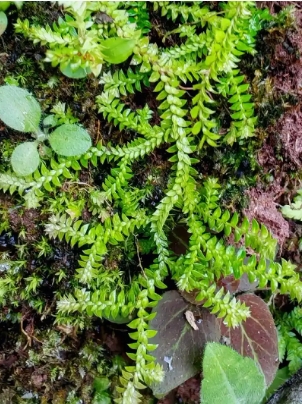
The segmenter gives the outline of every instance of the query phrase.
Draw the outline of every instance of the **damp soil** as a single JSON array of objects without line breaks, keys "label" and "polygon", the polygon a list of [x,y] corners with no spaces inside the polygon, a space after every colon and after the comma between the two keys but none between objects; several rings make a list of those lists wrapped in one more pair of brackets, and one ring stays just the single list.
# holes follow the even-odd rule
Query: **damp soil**
[{"label": "damp soil", "polygon": [[[62,290],[68,291],[69,283],[68,276],[75,270],[80,253],[63,242],[51,241],[52,253],[46,258],[37,258],[36,244],[43,236],[43,226],[48,214],[41,209],[24,210],[18,203],[18,199],[0,195],[0,214],[8,223],[8,230],[0,233],[0,254],[8,254],[17,260],[21,245],[26,245],[27,256],[26,269],[28,276],[39,268],[45,277],[41,286],[41,298],[46,302],[47,312],[42,315],[27,302],[17,302],[14,312],[4,307],[0,316],[0,402],[4,404],[22,403],[31,398],[32,402],[61,404],[66,402],[68,395],[72,390],[87,404],[91,403],[91,389],[93,378],[97,373],[97,363],[92,363],[88,353],[92,350],[105,369],[117,369],[119,365],[129,362],[126,355],[128,336],[127,327],[93,318],[82,327],[61,327],[56,324],[53,317],[56,302],[55,285],[47,280],[48,269],[66,268],[67,278],[61,283]],[[258,7],[268,7],[274,13],[280,12],[285,7],[291,6],[294,23],[282,28],[264,31],[257,41],[258,55],[243,62],[241,67],[249,77],[259,119],[258,136],[243,151],[238,147],[214,151],[214,158],[203,157],[202,175],[217,175],[225,188],[224,205],[231,210],[242,209],[250,219],[255,218],[266,225],[279,242],[278,256],[291,260],[301,268],[301,262],[298,245],[302,234],[302,226],[292,221],[283,219],[279,207],[291,200],[301,186],[302,164],[302,2],[284,2],[259,2]],[[88,130],[95,144],[101,140],[105,143],[119,144],[129,140],[130,133],[122,134],[100,116],[95,106],[95,98],[99,92],[99,80],[91,77],[77,81],[69,80],[48,64],[43,62],[45,50],[20,36],[14,35],[13,24],[17,18],[33,18],[36,23],[51,24],[61,16],[60,7],[53,5],[47,7],[41,2],[28,2],[18,14],[14,9],[9,12],[9,27],[0,40],[0,85],[4,85],[4,79],[11,76],[16,78],[37,97],[46,114],[56,102],[63,102],[71,108],[72,112]],[[158,178],[149,207],[155,206],[162,197],[167,183],[167,174],[170,168],[165,149],[154,153],[134,169],[137,174],[133,180],[135,185],[140,182],[144,184],[150,173]],[[167,403],[199,403],[200,377],[195,377],[183,384],[161,401]],[[147,103],[154,112],[152,124],[158,123],[157,104],[149,88],[144,88],[142,93],[127,99],[131,108],[141,108]],[[111,169],[105,166],[99,171],[91,167],[81,173],[84,182],[94,181],[97,185]],[[26,139],[22,134],[9,131],[0,124],[0,143],[10,139],[12,143]],[[163,33],[158,30],[159,24],[150,11],[153,24],[151,34],[153,42],[162,45]],[[179,241],[170,236],[175,252],[182,249]],[[54,79],[58,82],[53,89],[45,84]],[[8,163],[4,154],[0,159],[3,167]],[[173,45],[175,39],[171,35],[166,45]],[[61,372],[61,376],[54,380],[55,372]],[[90,218],[87,211],[86,222]],[[289,304],[283,301],[279,305]],[[215,8],[215,1],[210,6]]]}]

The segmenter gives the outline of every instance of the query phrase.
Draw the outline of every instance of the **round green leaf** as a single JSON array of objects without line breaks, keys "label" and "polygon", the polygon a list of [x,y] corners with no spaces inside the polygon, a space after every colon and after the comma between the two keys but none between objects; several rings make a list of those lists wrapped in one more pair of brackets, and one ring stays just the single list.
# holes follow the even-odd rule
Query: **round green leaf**
[{"label": "round green leaf", "polygon": [[109,38],[101,42],[101,44],[104,48],[102,51],[103,56],[106,61],[113,64],[118,64],[124,62],[132,53],[137,40],[133,39],[129,39],[116,37],[114,38]]},{"label": "round green leaf", "polygon": [[41,116],[41,109],[39,104],[33,96],[28,91],[15,86],[8,85],[0,87],[0,119],[8,126],[18,131],[25,132],[36,132],[38,129]]},{"label": "round green leaf", "polygon": [[15,148],[11,157],[11,161],[12,167],[15,173],[21,176],[26,176],[32,174],[38,167],[40,162],[40,158],[37,149],[37,144],[34,142],[26,142],[19,145]]},{"label": "round green leaf", "polygon": [[8,24],[8,20],[6,14],[2,11],[0,11],[0,37],[3,34],[6,29]]},{"label": "round green leaf", "polygon": [[52,128],[58,125],[58,120],[56,116],[52,114],[47,116],[46,116],[43,121],[43,127],[45,130],[49,130],[47,129]]},{"label": "round green leaf", "polygon": [[64,124],[56,129],[50,134],[49,139],[50,144],[52,148],[57,154],[65,156],[73,156],[80,155],[86,152],[91,146],[91,138],[86,130],[76,125],[72,124]]},{"label": "round green leaf", "polygon": [[64,68],[60,67],[61,72],[66,76],[73,79],[78,79],[86,77],[90,72],[90,69],[85,69],[81,67],[78,67],[76,70],[72,70],[70,65],[68,65]]}]

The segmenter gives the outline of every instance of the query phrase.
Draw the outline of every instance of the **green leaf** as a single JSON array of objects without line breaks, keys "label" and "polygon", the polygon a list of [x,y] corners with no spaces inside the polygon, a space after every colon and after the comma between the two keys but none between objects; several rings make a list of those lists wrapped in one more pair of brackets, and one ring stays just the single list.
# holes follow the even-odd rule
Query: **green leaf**
[{"label": "green leaf", "polygon": [[40,161],[39,154],[37,150],[37,146],[35,142],[26,142],[17,146],[14,150],[11,157],[11,161],[12,167],[15,173],[21,176],[26,176],[31,174],[38,168]]},{"label": "green leaf", "polygon": [[194,120],[195,119],[196,119],[199,113],[199,108],[196,104],[195,108],[194,106],[191,111],[190,110],[191,116]]},{"label": "green leaf", "polygon": [[229,19],[225,18],[220,18],[220,24],[223,31],[225,31],[230,25],[231,21]]},{"label": "green leaf", "polygon": [[123,317],[122,315],[118,314],[118,315],[114,317],[110,315],[111,316],[107,316],[103,314],[102,317],[103,318],[111,322],[111,323],[120,324],[124,324],[128,323],[132,320],[133,320],[134,315],[130,315],[127,317]]},{"label": "green leaf", "polygon": [[111,399],[107,391],[110,385],[110,382],[108,378],[102,377],[103,378],[99,377],[94,380],[94,381],[93,385],[95,393],[92,402],[92,404],[109,404],[111,403]]},{"label": "green leaf", "polygon": [[2,11],[0,11],[0,37],[3,34],[6,29],[8,24],[8,20],[6,14]]},{"label": "green leaf", "polygon": [[153,72],[150,77],[149,80],[151,82],[155,82],[159,80],[160,78],[160,73],[156,71],[153,71]]},{"label": "green leaf", "polygon": [[85,68],[79,67],[77,69],[73,70],[70,65],[69,63],[66,67],[60,67],[61,72],[66,76],[73,79],[78,79],[86,77],[91,71],[89,68]]},{"label": "green leaf", "polygon": [[264,377],[256,364],[252,359],[242,356],[229,347],[214,342],[206,345],[203,362],[203,377],[201,395],[201,404],[219,404],[223,403],[234,404],[259,404],[264,396],[266,387]]},{"label": "green leaf", "polygon": [[225,32],[220,30],[216,30],[215,33],[215,39],[218,43],[222,42],[225,37]]},{"label": "green leaf", "polygon": [[109,38],[105,40],[101,41],[101,45],[105,48],[102,51],[103,56],[106,61],[113,64],[118,64],[123,62],[129,58],[133,52],[134,47],[136,43],[136,39],[128,39],[116,37],[114,38]]},{"label": "green leaf", "polygon": [[49,128],[52,128],[58,125],[58,120],[56,116],[52,114],[47,116],[46,116],[43,121],[43,127],[45,130]]},{"label": "green leaf", "polygon": [[24,2],[25,1],[22,1],[16,0],[18,1],[14,1],[14,4],[19,11],[22,7]]},{"label": "green leaf", "polygon": [[104,377],[98,377],[94,380],[93,385],[94,389],[98,392],[102,392],[106,390],[110,387],[110,382],[108,378]]},{"label": "green leaf", "polygon": [[286,205],[281,208],[281,211],[283,215],[289,218],[302,221],[302,200],[301,202],[300,200],[295,202],[290,205]]},{"label": "green leaf", "polygon": [[195,135],[199,134],[200,131],[202,126],[202,122],[200,121],[199,121],[195,123],[192,129],[192,134]]},{"label": "green leaf", "polygon": [[10,5],[12,3],[9,1],[1,1],[0,4],[0,11],[6,11]]},{"label": "green leaf", "polygon": [[51,133],[49,137],[49,141],[52,148],[57,154],[65,156],[73,156],[80,155],[86,152],[91,146],[91,138],[86,130],[77,125],[71,124],[64,124]]},{"label": "green leaf", "polygon": [[8,85],[0,87],[0,119],[8,126],[18,131],[25,132],[36,132],[38,129],[41,116],[41,109],[39,104],[33,96],[28,91],[15,86]]}]

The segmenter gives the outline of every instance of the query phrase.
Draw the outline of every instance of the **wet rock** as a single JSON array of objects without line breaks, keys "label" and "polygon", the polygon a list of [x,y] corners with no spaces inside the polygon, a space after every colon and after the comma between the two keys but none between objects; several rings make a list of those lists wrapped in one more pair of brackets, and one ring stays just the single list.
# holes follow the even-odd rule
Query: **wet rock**
[{"label": "wet rock", "polygon": [[16,241],[14,237],[6,233],[0,235],[0,251],[4,251],[9,249],[15,245],[16,243]]},{"label": "wet rock", "polygon": [[284,385],[279,388],[267,402],[267,404],[302,404],[302,368],[297,373],[292,376]]}]

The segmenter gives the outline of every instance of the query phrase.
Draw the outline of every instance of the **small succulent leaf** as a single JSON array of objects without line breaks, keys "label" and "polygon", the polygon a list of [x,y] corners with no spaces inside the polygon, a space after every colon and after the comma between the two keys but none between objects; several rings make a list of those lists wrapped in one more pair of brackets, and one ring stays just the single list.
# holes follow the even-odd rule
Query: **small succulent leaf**
[{"label": "small succulent leaf", "polygon": [[[220,337],[218,322],[214,315],[210,314],[206,309],[191,305],[183,299],[177,291],[167,291],[163,296],[161,300],[153,310],[157,312],[156,317],[150,321],[150,328],[158,331],[157,335],[152,338],[152,344],[158,344],[158,348],[151,353],[156,359],[157,363],[163,366],[165,372],[165,376],[162,382],[151,385],[153,393],[156,397],[163,397],[170,391],[190,378],[200,372],[200,363],[202,351],[207,341],[218,341]],[[196,325],[199,330],[195,330],[186,319],[185,314],[188,310],[197,318]]]},{"label": "small succulent leaf", "polygon": [[87,131],[79,126],[74,124],[64,124],[54,130],[49,136],[49,142],[52,148],[57,154],[65,156],[73,156],[80,155],[86,152],[91,146],[91,139]]},{"label": "small succulent leaf", "polygon": [[278,343],[277,332],[273,318],[265,302],[259,297],[253,294],[245,294],[236,298],[246,305],[250,310],[251,316],[249,317],[236,328],[227,328],[221,321],[221,332],[224,337],[228,339],[230,346],[243,356],[247,356],[258,362],[265,376],[268,387],[273,381],[279,365],[278,356]]},{"label": "small succulent leaf", "polygon": [[6,29],[8,24],[8,20],[6,14],[2,11],[0,11],[0,37],[3,34]]},{"label": "small succulent leaf", "polygon": [[263,373],[262,373],[255,361],[247,357],[243,357],[231,348],[221,344],[213,342],[206,345],[203,362],[203,379],[201,389],[201,404],[219,404],[223,403],[234,404],[259,404],[264,396],[266,387]]},{"label": "small succulent leaf", "polygon": [[0,119],[8,126],[18,131],[25,132],[35,132],[38,130],[41,116],[41,109],[39,104],[33,96],[28,91],[18,87],[9,85],[0,86]]},{"label": "small succulent leaf", "polygon": [[40,159],[36,143],[34,142],[26,142],[17,146],[14,150],[11,157],[11,164],[14,171],[17,175],[23,176],[27,176],[33,173],[38,167],[40,163]]},{"label": "small succulent leaf", "polygon": [[134,47],[136,43],[136,39],[129,39],[116,37],[114,38],[109,38],[101,41],[101,45],[105,48],[102,51],[103,56],[106,61],[113,64],[118,64],[123,62],[128,59],[131,55],[133,51]]}]

